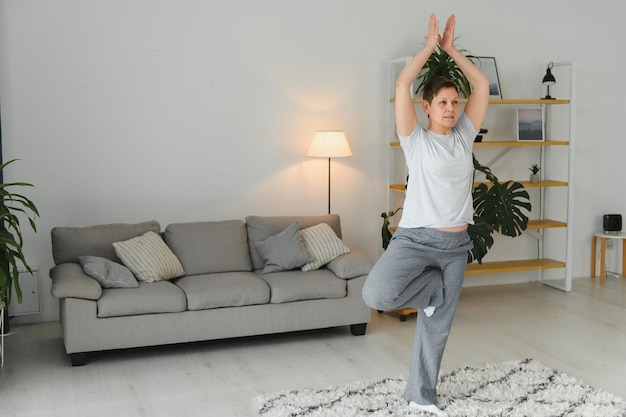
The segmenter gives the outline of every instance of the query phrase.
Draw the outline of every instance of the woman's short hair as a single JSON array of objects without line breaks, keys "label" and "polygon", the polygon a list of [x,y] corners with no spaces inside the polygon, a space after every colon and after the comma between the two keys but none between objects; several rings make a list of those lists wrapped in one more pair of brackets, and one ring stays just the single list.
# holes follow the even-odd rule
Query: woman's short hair
[{"label": "woman's short hair", "polygon": [[428,81],[425,85],[423,90],[423,94],[422,98],[429,103],[431,103],[436,94],[442,89],[451,87],[455,89],[458,94],[458,89],[455,83],[448,79],[440,77],[436,77]]}]

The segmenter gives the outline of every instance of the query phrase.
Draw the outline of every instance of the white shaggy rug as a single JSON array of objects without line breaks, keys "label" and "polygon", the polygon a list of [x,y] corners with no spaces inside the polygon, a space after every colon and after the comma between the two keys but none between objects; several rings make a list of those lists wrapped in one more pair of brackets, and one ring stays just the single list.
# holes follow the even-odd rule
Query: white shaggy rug
[{"label": "white shaggy rug", "polygon": [[[576,417],[609,417],[626,416],[626,401],[609,393],[590,387],[561,372],[553,370],[532,359],[487,365],[481,368],[465,368],[441,376],[438,384],[439,406],[452,417],[488,417],[492,416],[505,417]],[[406,416],[429,416],[433,415],[409,410],[406,402],[402,397],[406,383],[404,376],[376,381],[360,382],[323,389],[306,389],[286,391],[261,395],[252,400],[261,417],[288,417],[305,416],[309,417]]]}]

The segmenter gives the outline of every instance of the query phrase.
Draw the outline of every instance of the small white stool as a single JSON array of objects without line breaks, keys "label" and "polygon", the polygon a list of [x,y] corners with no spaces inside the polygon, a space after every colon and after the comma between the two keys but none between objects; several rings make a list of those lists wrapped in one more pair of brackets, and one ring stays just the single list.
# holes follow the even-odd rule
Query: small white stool
[{"label": "small white stool", "polygon": [[610,239],[615,239],[622,240],[622,277],[626,277],[626,245],[624,241],[626,238],[626,234],[600,231],[602,232],[595,232],[592,239],[591,268],[591,278],[595,278],[596,272],[596,254],[597,240],[599,237],[601,242],[600,249],[600,282],[604,284],[605,278],[605,267],[606,245],[606,241]]}]

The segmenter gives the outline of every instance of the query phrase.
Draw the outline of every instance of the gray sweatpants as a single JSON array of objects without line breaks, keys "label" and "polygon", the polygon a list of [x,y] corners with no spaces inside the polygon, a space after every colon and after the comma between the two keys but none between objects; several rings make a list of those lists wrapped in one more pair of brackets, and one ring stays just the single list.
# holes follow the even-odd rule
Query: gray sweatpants
[{"label": "gray sweatpants", "polygon": [[422,309],[428,306],[438,307],[430,318],[423,314],[418,314],[417,324],[407,385],[404,397],[407,401],[414,401],[419,404],[436,404],[436,386],[441,362],[463,283],[466,268],[467,252],[471,244],[467,232],[446,232],[435,229],[423,228],[410,229],[398,228],[387,249],[379,259],[369,274],[363,289],[363,299],[369,307],[379,310],[391,310],[401,308],[413,308]]}]

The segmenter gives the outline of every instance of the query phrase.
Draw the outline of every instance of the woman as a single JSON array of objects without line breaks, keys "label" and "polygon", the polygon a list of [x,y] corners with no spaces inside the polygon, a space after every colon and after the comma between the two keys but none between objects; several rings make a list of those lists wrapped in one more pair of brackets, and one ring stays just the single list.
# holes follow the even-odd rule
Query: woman
[{"label": "woman", "polygon": [[[463,283],[470,240],[466,230],[473,221],[472,186],[472,143],[485,118],[489,101],[489,80],[470,60],[454,47],[455,16],[450,16],[441,38],[436,16],[431,14],[424,47],[406,66],[396,80],[395,111],[397,131],[408,167],[409,179],[401,221],[387,249],[373,268],[363,289],[363,298],[370,307],[379,310],[390,310],[408,307],[422,309],[424,314],[419,314],[406,390],[404,396],[411,408],[430,412],[439,416],[448,416],[436,405],[436,385],[442,358]],[[428,130],[420,127],[411,94],[411,85],[438,44],[453,59],[470,83],[472,89],[462,112],[460,108],[457,88],[451,81],[444,79],[431,80],[425,87],[423,94],[423,109],[428,118]]]}]

